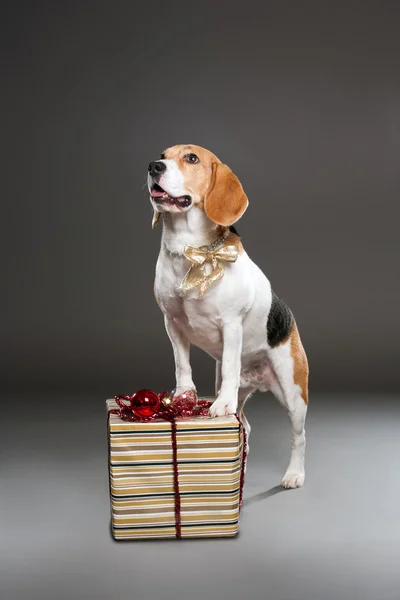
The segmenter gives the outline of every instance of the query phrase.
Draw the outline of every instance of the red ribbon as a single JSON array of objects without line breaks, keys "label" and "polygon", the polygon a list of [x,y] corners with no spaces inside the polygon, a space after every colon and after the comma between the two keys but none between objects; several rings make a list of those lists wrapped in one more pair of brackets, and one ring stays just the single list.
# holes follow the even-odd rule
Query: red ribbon
[{"label": "red ribbon", "polygon": [[234,414],[242,429],[243,439],[242,459],[241,468],[240,482],[239,503],[239,511],[241,510],[243,501],[243,491],[244,487],[245,471],[247,456],[247,432],[238,414]]},{"label": "red ribbon", "polygon": [[[171,423],[171,437],[173,456],[174,490],[175,502],[175,519],[176,537],[181,539],[181,507],[179,487],[179,478],[177,454],[177,434],[176,419],[197,416],[207,416],[212,402],[205,400],[195,400],[177,397],[171,404],[164,404],[162,400],[168,397],[168,392],[162,392],[159,396],[160,404],[160,408],[150,416],[143,417],[133,413],[131,406],[133,396],[116,395],[115,400],[120,408],[109,410],[110,414],[117,414],[122,420],[134,422],[146,422],[161,418]],[[243,500],[243,494],[245,467],[247,455],[247,434],[242,422],[237,414],[234,414],[242,429],[243,435],[243,444],[239,498],[239,510],[241,509]],[[126,405],[124,401],[128,401],[130,405]]]}]

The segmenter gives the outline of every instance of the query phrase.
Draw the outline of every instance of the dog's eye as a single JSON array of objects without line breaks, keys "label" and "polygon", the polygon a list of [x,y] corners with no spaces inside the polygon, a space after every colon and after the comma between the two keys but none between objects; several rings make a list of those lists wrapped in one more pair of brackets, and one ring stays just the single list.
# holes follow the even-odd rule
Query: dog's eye
[{"label": "dog's eye", "polygon": [[199,159],[196,155],[191,153],[184,156],[184,160],[189,163],[191,164],[195,164],[199,163]]}]

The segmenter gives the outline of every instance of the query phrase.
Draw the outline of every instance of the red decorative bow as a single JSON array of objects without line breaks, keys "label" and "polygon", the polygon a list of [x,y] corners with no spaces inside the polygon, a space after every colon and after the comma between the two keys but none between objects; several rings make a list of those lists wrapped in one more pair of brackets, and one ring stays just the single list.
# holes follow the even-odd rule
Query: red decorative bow
[{"label": "red decorative bow", "polygon": [[120,408],[112,411],[111,412],[120,416],[123,420],[132,421],[147,421],[159,418],[170,421],[180,417],[207,416],[211,402],[206,400],[199,400],[193,390],[186,391],[170,399],[168,392],[164,391],[160,395],[152,391],[143,389],[136,392],[131,396],[118,395],[114,398]]}]

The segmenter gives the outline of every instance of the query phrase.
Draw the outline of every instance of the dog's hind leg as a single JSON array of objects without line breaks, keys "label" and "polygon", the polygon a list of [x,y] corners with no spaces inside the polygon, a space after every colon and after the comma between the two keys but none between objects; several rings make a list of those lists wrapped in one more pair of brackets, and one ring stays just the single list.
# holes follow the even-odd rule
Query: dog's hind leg
[{"label": "dog's hind leg", "polygon": [[286,409],[288,414],[292,429],[291,442],[291,456],[289,465],[281,483],[282,487],[289,488],[302,487],[305,477],[305,470],[304,466],[306,441],[305,434],[305,422],[307,410],[308,394],[308,365],[305,353],[300,341],[296,326],[294,326],[291,335],[287,341],[269,350],[269,358],[277,379],[272,384],[270,389],[275,396]]},{"label": "dog's hind leg", "polygon": [[[242,422],[244,428],[246,432],[247,444],[247,457],[249,453],[249,438],[251,430],[251,427],[244,413],[244,407],[247,401],[255,390],[257,388],[251,388],[248,387],[244,388],[239,388],[238,395],[238,406],[237,413],[241,422]],[[246,471],[247,464],[246,463],[245,468]]]},{"label": "dog's hind leg", "polygon": [[245,404],[255,390],[255,388],[239,388],[238,395],[238,406],[237,413],[245,428],[248,438],[251,431],[251,427],[244,413],[244,408]]},{"label": "dog's hind leg", "polygon": [[285,488],[293,488],[300,487],[304,484],[305,474],[305,448],[306,444],[305,431],[305,422],[307,406],[299,393],[284,397],[284,401],[286,406],[292,429],[291,440],[291,456],[288,468],[281,482],[281,486]]}]

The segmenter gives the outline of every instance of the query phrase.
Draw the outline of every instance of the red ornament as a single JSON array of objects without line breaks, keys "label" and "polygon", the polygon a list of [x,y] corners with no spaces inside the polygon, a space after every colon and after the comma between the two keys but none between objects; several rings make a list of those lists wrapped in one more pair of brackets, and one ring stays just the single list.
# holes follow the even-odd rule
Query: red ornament
[{"label": "red ornament", "polygon": [[139,417],[146,418],[153,416],[160,408],[160,400],[158,395],[154,392],[150,390],[143,389],[134,393],[130,400],[131,409],[135,416]]}]

